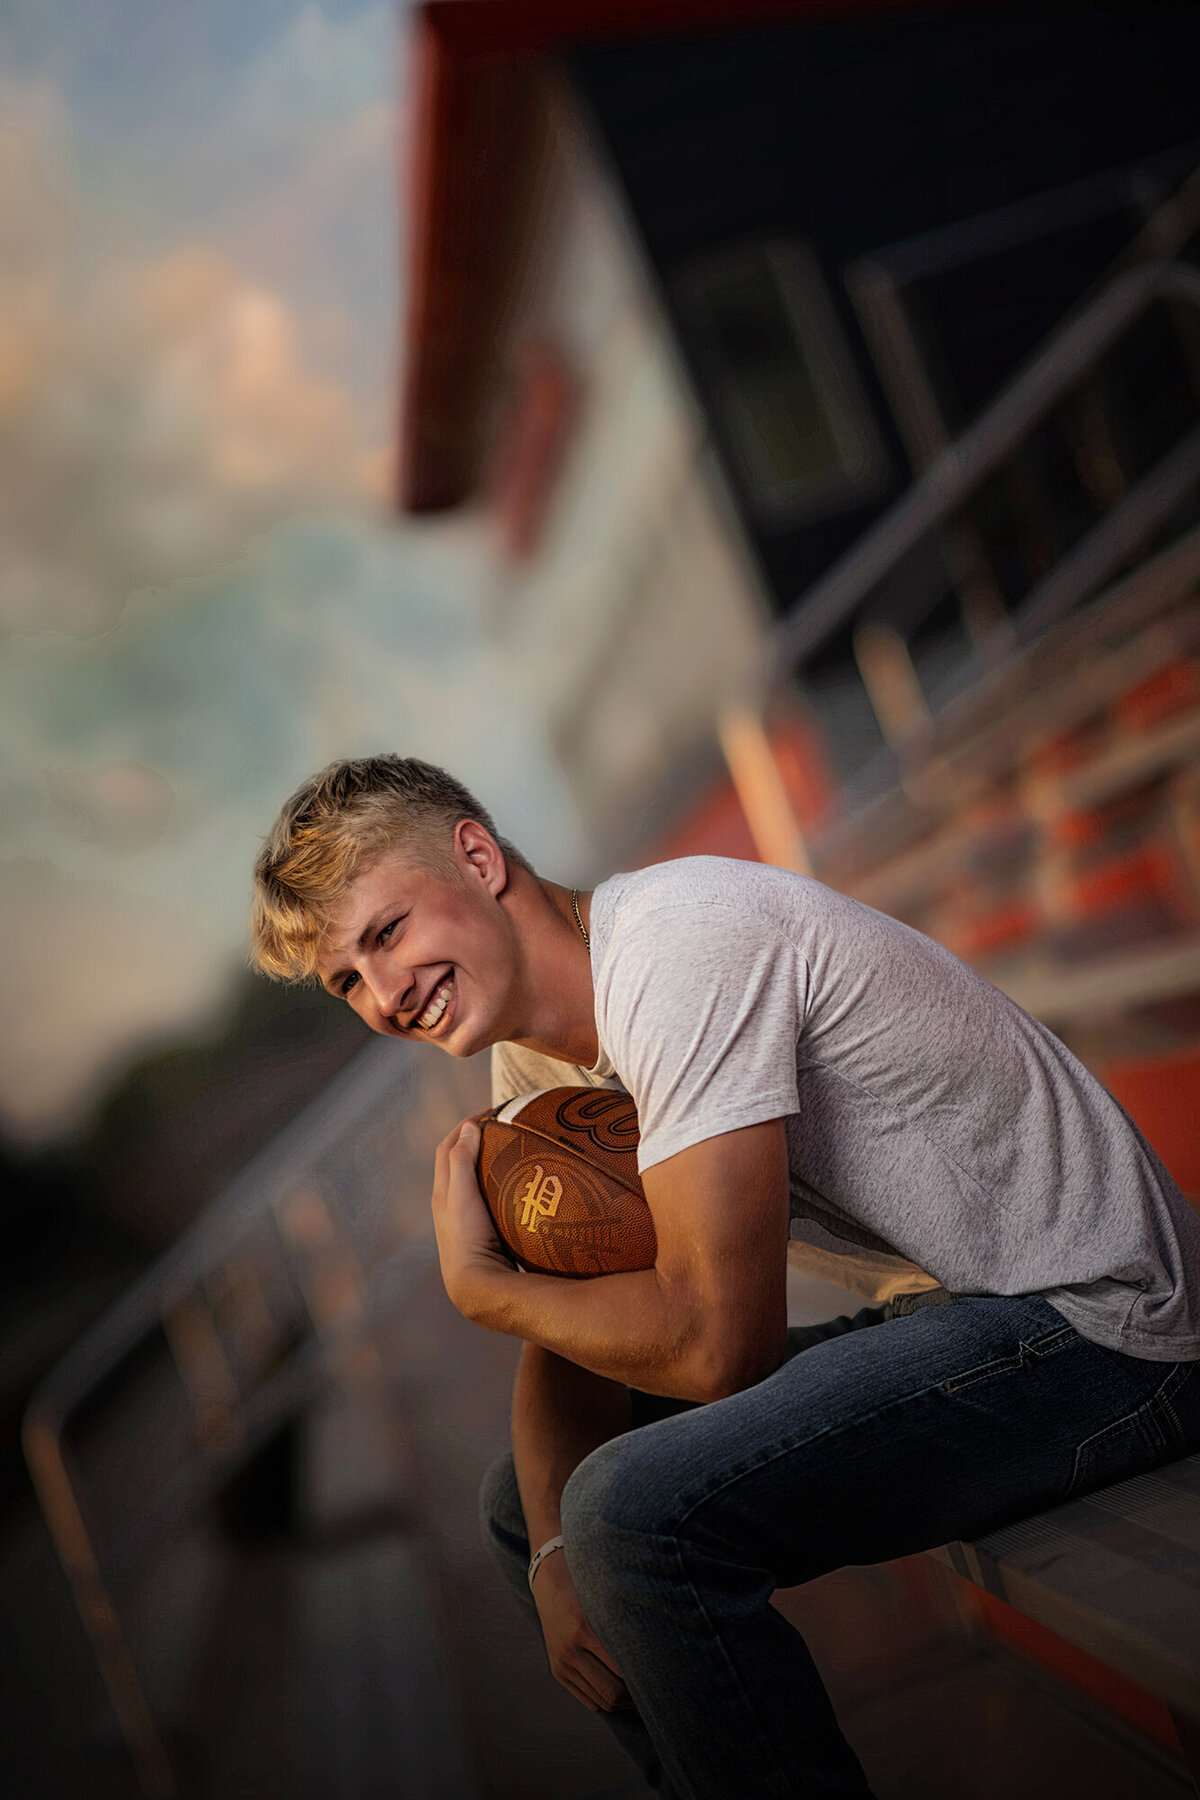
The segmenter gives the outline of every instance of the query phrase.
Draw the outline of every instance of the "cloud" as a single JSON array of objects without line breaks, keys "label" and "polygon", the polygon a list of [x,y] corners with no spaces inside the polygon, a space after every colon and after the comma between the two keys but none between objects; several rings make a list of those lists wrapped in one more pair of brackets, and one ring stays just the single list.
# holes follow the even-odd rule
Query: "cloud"
[{"label": "cloud", "polygon": [[236,562],[163,591],[137,594],[118,628],[96,643],[41,635],[12,644],[0,670],[0,976],[6,984],[6,1049],[0,1057],[0,1124],[30,1142],[76,1124],[116,1068],[156,1036],[211,1011],[242,965],[251,863],[280,803],[296,783],[334,757],[393,749],[451,767],[495,814],[502,829],[553,876],[565,875],[582,854],[577,820],[547,753],[536,696],[479,629],[488,598],[486,567],[466,539],[330,515],[289,521],[253,540]]},{"label": "cloud", "polygon": [[[306,351],[319,367],[335,367],[357,398],[370,442],[389,442],[394,424],[394,374],[402,256],[397,178],[405,124],[403,11],[388,2],[335,18],[312,3],[300,9],[282,34],[247,64],[230,88],[221,130],[207,135],[189,158],[187,185],[197,220],[261,279],[288,291],[304,320]],[[262,207],[258,183],[269,184],[270,207]],[[256,182],[245,182],[244,170],[257,170]]]},{"label": "cloud", "polygon": [[[394,391],[391,340],[397,310],[395,20],[391,5],[271,7],[271,29],[241,0],[193,9],[111,0],[85,8],[22,6],[21,51],[0,79],[0,235],[13,251],[0,274],[0,630],[10,636],[0,663],[0,973],[8,1002],[0,1066],[0,1126],[32,1142],[76,1126],[114,1071],[151,1040],[211,1016],[243,964],[250,863],[285,794],[330,758],[392,748],[452,767],[549,875],[566,874],[580,851],[576,819],[544,745],[532,670],[511,668],[485,638],[490,580],[469,527],[419,528],[388,519],[382,503]],[[34,76],[38,38],[62,42]]]},{"label": "cloud", "polygon": [[406,7],[389,0],[321,5],[282,0],[247,8],[242,0],[209,0],[195,8],[164,7],[153,0],[95,0],[85,13],[107,19],[110,36],[129,48],[119,63],[79,23],[46,37],[59,46],[52,62],[69,95],[77,187],[87,200],[80,237],[94,257],[125,248],[140,254],[188,239],[219,245],[250,279],[290,299],[307,363],[347,383],[367,422],[368,441],[378,445],[390,438],[401,197],[396,191],[397,146],[402,130]]},{"label": "cloud", "polygon": [[202,245],[184,245],[151,262],[106,268],[80,286],[71,283],[59,234],[33,228],[25,215],[43,209],[28,158],[11,156],[0,227],[28,246],[14,278],[0,277],[0,628],[12,634],[51,630],[92,637],[115,626],[132,591],[165,585],[232,557],[249,537],[285,517],[316,506],[364,510],[375,504],[379,461],[364,444],[357,412],[346,387],[303,366],[292,311],[279,296],[247,280],[222,254]]},{"label": "cloud", "polygon": [[397,38],[391,9],[377,4],[333,21],[311,3],[285,18],[273,34],[215,59],[190,58],[187,21],[143,35],[129,32],[128,0],[108,1],[114,30],[139,46],[155,45],[158,67],[142,71],[154,103],[129,109],[123,135],[89,117],[86,70],[72,66],[68,34],[58,78],[0,76],[0,235],[7,249],[0,275],[0,633],[48,629],[93,636],[114,626],[131,592],[212,568],[280,519],[315,508],[365,512],[387,502],[393,389],[392,340],[396,307],[395,68],[379,54]]},{"label": "cloud", "polygon": [[140,852],[160,839],[169,822],[174,796],[171,786],[160,774],[128,759],[110,761],[84,768],[47,768],[44,772],[45,787],[62,820],[86,839],[118,853]]}]

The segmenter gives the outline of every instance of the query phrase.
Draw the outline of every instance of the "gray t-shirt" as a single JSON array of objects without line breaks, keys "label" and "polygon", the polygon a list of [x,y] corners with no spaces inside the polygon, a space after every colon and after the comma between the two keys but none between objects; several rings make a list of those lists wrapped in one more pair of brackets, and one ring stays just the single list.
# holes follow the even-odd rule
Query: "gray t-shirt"
[{"label": "gray t-shirt", "polygon": [[940,1284],[957,1294],[1041,1293],[1084,1337],[1135,1356],[1162,1361],[1200,1359],[1200,1221],[1122,1108],[1053,1035],[947,950],[911,929],[808,878],[756,864],[698,856],[611,878],[593,896],[589,931],[600,1059],[587,1071],[505,1044],[493,1051],[493,1080],[498,1100],[529,1088],[577,1082],[624,1086],[636,1101],[641,1131],[639,1166],[644,1170],[713,1135],[783,1117],[789,1154],[793,1253],[806,1267],[874,1298]]}]

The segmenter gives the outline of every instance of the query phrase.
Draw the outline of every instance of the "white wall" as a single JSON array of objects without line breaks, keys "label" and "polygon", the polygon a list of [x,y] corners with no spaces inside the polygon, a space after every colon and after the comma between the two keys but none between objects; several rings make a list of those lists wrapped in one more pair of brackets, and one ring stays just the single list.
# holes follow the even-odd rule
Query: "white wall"
[{"label": "white wall", "polygon": [[636,841],[638,812],[687,753],[709,736],[718,706],[751,667],[767,611],[709,465],[702,419],[690,396],[613,187],[603,171],[564,83],[546,87],[546,150],[536,208],[529,224],[523,279],[513,311],[509,355],[528,337],[546,338],[562,352],[582,385],[580,410],[536,554],[521,565],[495,559],[495,630],[528,668],[552,745],[579,808],[599,865]]}]

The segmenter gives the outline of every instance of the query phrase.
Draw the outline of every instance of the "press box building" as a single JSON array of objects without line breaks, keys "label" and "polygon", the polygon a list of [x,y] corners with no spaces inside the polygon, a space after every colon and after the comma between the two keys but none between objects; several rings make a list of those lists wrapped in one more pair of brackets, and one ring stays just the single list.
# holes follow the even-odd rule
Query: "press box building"
[{"label": "press box building", "polygon": [[1191,1123],[1200,1071],[1200,641],[1195,604],[1200,443],[1200,296],[1194,262],[1200,216],[1199,15],[1194,9],[863,5],[711,0],[429,0],[417,10],[407,315],[398,504],[412,513],[459,507],[489,549],[492,628],[529,670],[549,739],[595,846],[594,872],[682,850],[709,849],[796,863],[948,942],[1061,1032],[1114,1082],[1193,1191],[1200,1192],[1200,1146]]}]

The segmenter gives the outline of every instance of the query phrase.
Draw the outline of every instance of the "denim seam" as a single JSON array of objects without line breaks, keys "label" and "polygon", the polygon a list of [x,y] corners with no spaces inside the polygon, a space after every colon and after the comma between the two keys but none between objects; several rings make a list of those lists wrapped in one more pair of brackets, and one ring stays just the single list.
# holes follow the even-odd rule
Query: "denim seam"
[{"label": "denim seam", "polygon": [[[712,1642],[718,1646],[732,1686],[739,1698],[744,1715],[753,1722],[753,1730],[758,1743],[760,1763],[765,1767],[769,1758],[776,1766],[772,1773],[772,1791],[779,1795],[779,1800],[784,1800],[788,1790],[787,1785],[776,1786],[776,1775],[786,1785],[786,1774],[780,1769],[777,1752],[758,1721],[753,1705],[752,1698],[741,1679],[724,1643],[721,1633],[717,1630],[704,1603],[701,1593],[687,1571],[682,1541],[677,1534],[672,1534],[671,1541],[681,1581],[685,1586]],[[770,1799],[764,1794],[764,1800]]]},{"label": "denim seam", "polygon": [[939,1384],[949,1393],[959,1392],[984,1380],[1022,1369],[1030,1357],[1044,1358],[1058,1353],[1080,1339],[1074,1328],[1068,1325],[1032,1342],[1021,1340],[1015,1353],[977,1366]]},{"label": "denim seam", "polygon": [[695,1496],[679,1516],[677,1523],[681,1529],[697,1511],[749,1476],[759,1474],[778,1460],[845,1431],[856,1430],[921,1396],[944,1391],[941,1383],[910,1390],[868,1413],[856,1415],[853,1421],[833,1424],[804,1437],[779,1443],[771,1451],[755,1461],[743,1464],[731,1471],[719,1485],[704,1490]]},{"label": "denim seam", "polygon": [[[856,1430],[923,1395],[948,1392],[945,1380],[926,1384],[896,1396],[870,1412],[858,1414],[851,1420],[833,1424],[808,1436],[782,1443],[762,1458],[732,1471],[720,1485],[704,1491],[695,1498],[679,1516],[676,1527],[681,1528],[700,1508],[749,1475],[759,1473],[781,1458],[842,1432]],[[1065,1348],[1071,1340],[1084,1342],[1071,1326],[1067,1326],[1036,1341],[1039,1345],[1062,1338],[1061,1348]]]},{"label": "denim seam", "polygon": [[[717,1646],[734,1696],[748,1718],[755,1719],[752,1697],[745,1687],[729,1654],[721,1634],[716,1628],[700,1593],[688,1573],[684,1559],[684,1546],[676,1530],[669,1533],[632,1533],[640,1543],[661,1545],[668,1549],[677,1571],[680,1583],[686,1590],[703,1622],[710,1641]],[[754,1730],[765,1752],[776,1759],[776,1751],[755,1721]],[[775,1786],[773,1781],[772,1792],[781,1800],[786,1800],[788,1788]],[[693,1784],[684,1777],[684,1784],[689,1795],[694,1792]],[[623,1539],[631,1534],[618,1530],[614,1534]],[[764,1794],[764,1800],[771,1800],[771,1796]]]},{"label": "denim seam", "polygon": [[[1076,1448],[1071,1478],[1066,1495],[1071,1498],[1083,1480],[1082,1464],[1086,1453],[1088,1458],[1110,1441],[1135,1426],[1146,1427],[1145,1435],[1149,1438],[1158,1437],[1161,1441],[1153,1447],[1158,1455],[1173,1448],[1178,1449],[1184,1438],[1171,1403],[1172,1396],[1187,1374],[1189,1364],[1175,1364],[1154,1393],[1137,1407],[1083,1440]],[[1162,1428],[1160,1420],[1165,1412],[1173,1428],[1174,1446]]]},{"label": "denim seam", "polygon": [[1169,1423],[1176,1450],[1182,1450],[1186,1445],[1186,1434],[1173,1405],[1174,1396],[1190,1373],[1193,1365],[1186,1363],[1177,1363],[1154,1395],[1149,1404],[1164,1415]]},{"label": "denim seam", "polygon": [[852,1424],[835,1424],[815,1432],[811,1436],[785,1441],[756,1461],[742,1465],[728,1475],[721,1483],[698,1494],[679,1516],[678,1526],[683,1527],[698,1510],[750,1475],[760,1473],[778,1460],[845,1430],[858,1429],[891,1410],[925,1394],[941,1392],[941,1383],[912,1390],[869,1413],[856,1416]]},{"label": "denim seam", "polygon": [[[1148,1402],[1086,1438],[1076,1447],[1070,1480],[1064,1498],[1072,1498],[1085,1482],[1087,1468],[1098,1451],[1102,1451],[1107,1443],[1118,1438],[1133,1427],[1140,1427],[1150,1418]],[[1143,1437],[1149,1441],[1150,1433],[1143,1431]]]}]

